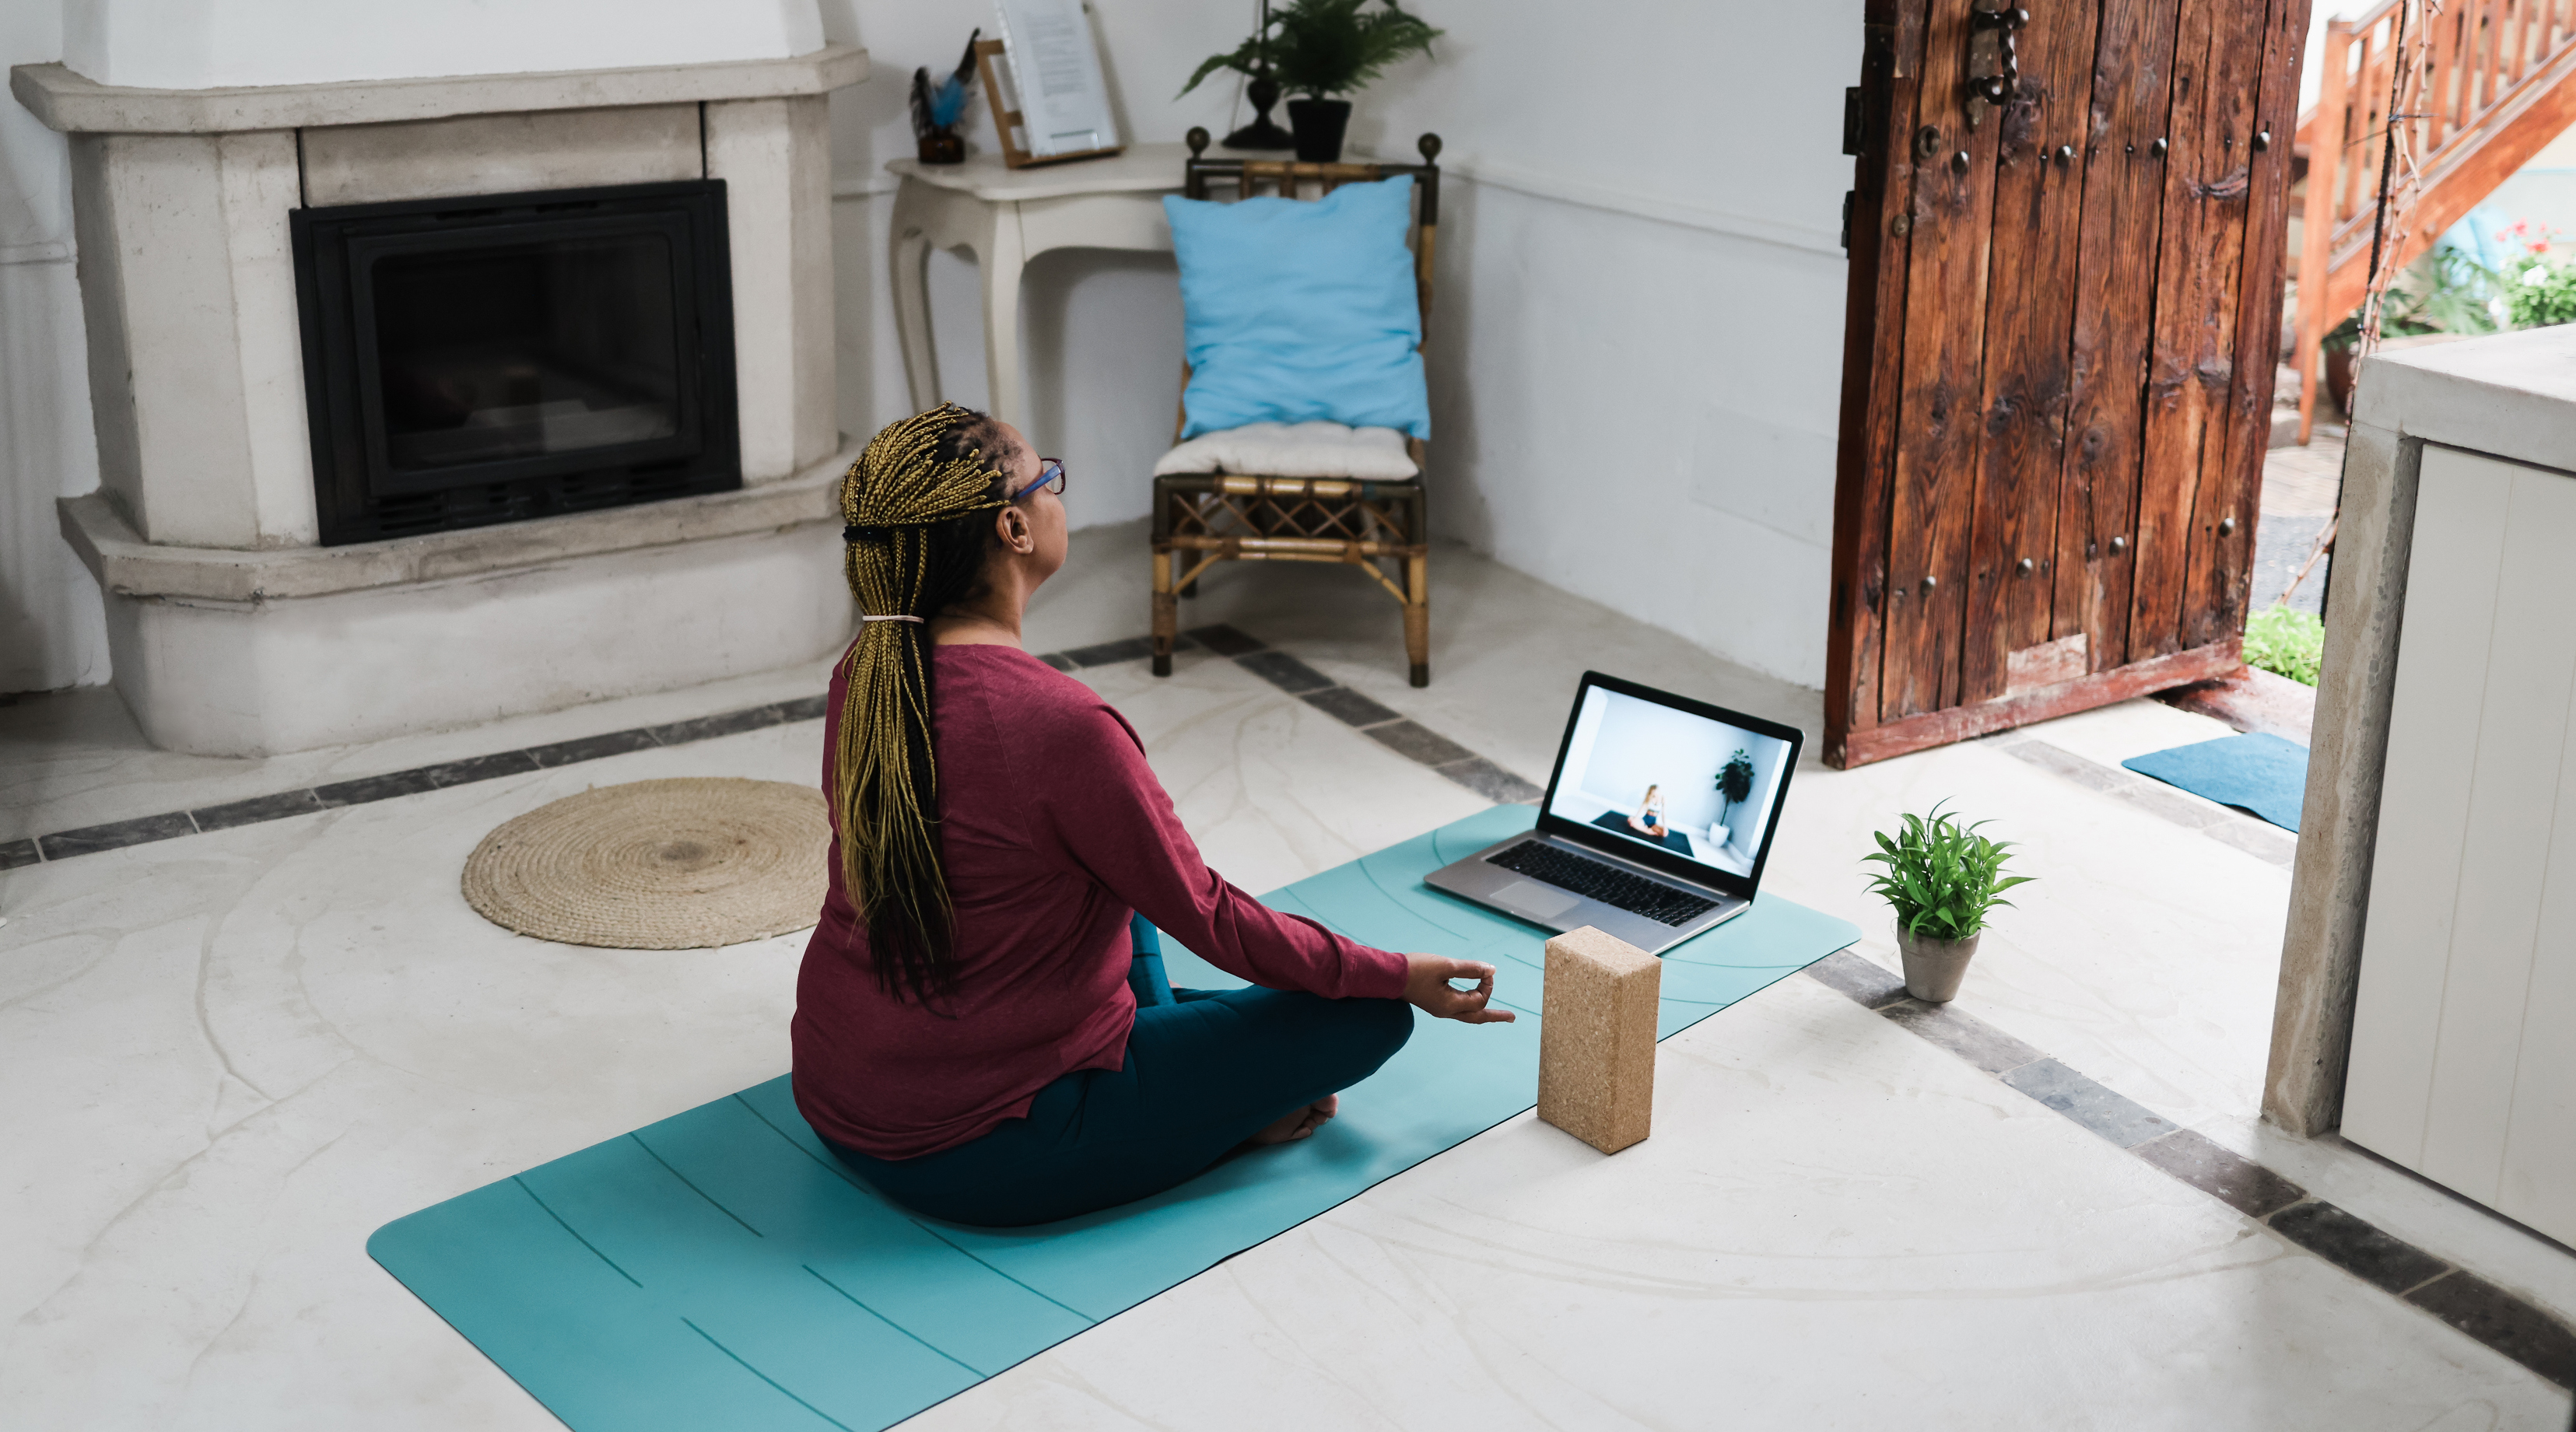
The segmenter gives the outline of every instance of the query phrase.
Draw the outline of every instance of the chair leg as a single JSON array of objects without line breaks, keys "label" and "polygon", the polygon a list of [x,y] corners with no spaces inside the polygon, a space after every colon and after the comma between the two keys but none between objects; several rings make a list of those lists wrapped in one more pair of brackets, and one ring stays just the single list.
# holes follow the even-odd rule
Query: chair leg
[{"label": "chair leg", "polygon": [[1168,549],[1158,549],[1153,552],[1153,593],[1151,601],[1152,670],[1154,676],[1167,677],[1172,673],[1172,654],[1177,632],[1177,603],[1172,584],[1174,554]]},{"label": "chair leg", "polygon": [[1416,688],[1427,687],[1430,681],[1429,656],[1427,554],[1417,552],[1407,558],[1407,583],[1408,599],[1403,609],[1405,637],[1410,663],[1409,684]]}]

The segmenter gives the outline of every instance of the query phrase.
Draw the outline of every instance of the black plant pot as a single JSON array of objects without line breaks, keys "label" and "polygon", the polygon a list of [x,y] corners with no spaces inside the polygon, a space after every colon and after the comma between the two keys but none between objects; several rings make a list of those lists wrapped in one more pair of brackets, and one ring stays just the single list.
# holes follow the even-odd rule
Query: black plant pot
[{"label": "black plant pot", "polygon": [[1296,159],[1303,162],[1333,163],[1339,161],[1352,109],[1351,101],[1304,98],[1290,100],[1287,104],[1294,136]]}]

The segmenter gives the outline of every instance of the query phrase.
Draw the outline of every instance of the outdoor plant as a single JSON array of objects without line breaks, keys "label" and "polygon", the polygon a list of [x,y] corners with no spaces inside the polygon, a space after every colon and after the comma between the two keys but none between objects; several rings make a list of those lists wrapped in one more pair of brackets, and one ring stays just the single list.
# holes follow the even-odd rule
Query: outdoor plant
[{"label": "outdoor plant", "polygon": [[1725,803],[1721,810],[1720,819],[1721,823],[1734,805],[1749,797],[1754,771],[1747,750],[1739,748],[1717,774],[1714,781],[1715,789]]},{"label": "outdoor plant", "polygon": [[2383,331],[2481,334],[2497,331],[2498,324],[2492,296],[2504,286],[2502,276],[2457,246],[2445,243],[2409,268],[2389,295]]},{"label": "outdoor plant", "polygon": [[1318,99],[1356,92],[1380,76],[1387,67],[1414,54],[1429,54],[1432,41],[1445,33],[1400,7],[1396,0],[1366,0],[1295,0],[1268,15],[1267,31],[1251,36],[1233,51],[1207,58],[1180,91],[1185,95],[1218,69],[1256,76],[1265,64],[1283,91]]},{"label": "outdoor plant", "polygon": [[[2510,281],[2453,244],[2442,244],[2404,271],[2389,287],[2381,311],[2381,332],[2394,338],[2435,332],[2481,334],[2497,331],[2499,315],[2494,295],[2507,289]],[[2357,311],[2328,332],[2320,343],[2326,351],[2346,351],[2359,343],[2360,315]]]},{"label": "outdoor plant", "polygon": [[2537,258],[2522,268],[2516,280],[2506,286],[2505,301],[2508,321],[2516,328],[2540,327],[2576,322],[2576,264],[2556,264]]},{"label": "outdoor plant", "polygon": [[1904,814],[1900,831],[1873,833],[1880,849],[1863,860],[1884,864],[1886,870],[1872,877],[1870,891],[1889,900],[1901,929],[1919,938],[1956,942],[1978,936],[1992,907],[2011,905],[2000,893],[2034,878],[2002,874],[2012,842],[1996,842],[1978,833],[1984,822],[1965,824],[1937,804],[1928,814]]},{"label": "outdoor plant", "polygon": [[2318,684],[2324,635],[2320,618],[2280,604],[2251,617],[2246,624],[2243,657],[2246,664],[2310,686]]}]

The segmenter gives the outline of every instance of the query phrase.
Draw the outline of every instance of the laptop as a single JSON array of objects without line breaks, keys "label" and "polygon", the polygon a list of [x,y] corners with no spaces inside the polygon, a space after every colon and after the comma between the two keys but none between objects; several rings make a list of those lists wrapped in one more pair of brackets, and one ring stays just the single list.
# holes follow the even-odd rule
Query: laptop
[{"label": "laptop", "polygon": [[1655,955],[1746,911],[1755,895],[1803,740],[1801,730],[1595,672],[1584,673],[1535,828],[1427,875],[1426,885],[1556,932],[1590,925]]}]

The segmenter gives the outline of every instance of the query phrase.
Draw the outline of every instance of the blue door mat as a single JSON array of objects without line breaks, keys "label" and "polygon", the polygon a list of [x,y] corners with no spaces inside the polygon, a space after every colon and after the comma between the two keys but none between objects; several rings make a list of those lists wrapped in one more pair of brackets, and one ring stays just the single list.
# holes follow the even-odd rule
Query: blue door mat
[{"label": "blue door mat", "polygon": [[[835,1160],[797,1114],[784,1076],[399,1219],[373,1234],[368,1253],[558,1417],[579,1432],[650,1432],[654,1429],[878,1429],[890,1426],[1532,1107],[1538,1062],[1542,933],[1422,887],[1423,875],[1533,824],[1532,807],[1496,807],[1264,897],[1375,946],[1485,959],[1498,966],[1497,998],[1522,1013],[1517,1024],[1472,1027],[1418,1016],[1416,1034],[1396,1058],[1345,1097],[1342,1114],[1311,1139],[1233,1159],[1163,1195],[1085,1217],[1024,1229],[975,1229],[916,1217],[876,1196]],[[1740,917],[1667,953],[1657,1037],[1666,1037],[1854,942],[1857,927],[1771,895]],[[1168,944],[1169,977],[1183,987],[1233,987],[1239,982]]]},{"label": "blue door mat", "polygon": [[2292,832],[2298,831],[2307,775],[2309,748],[2269,733],[2247,733],[2160,751],[2123,761],[2127,768],[2224,805],[2239,808]]}]

